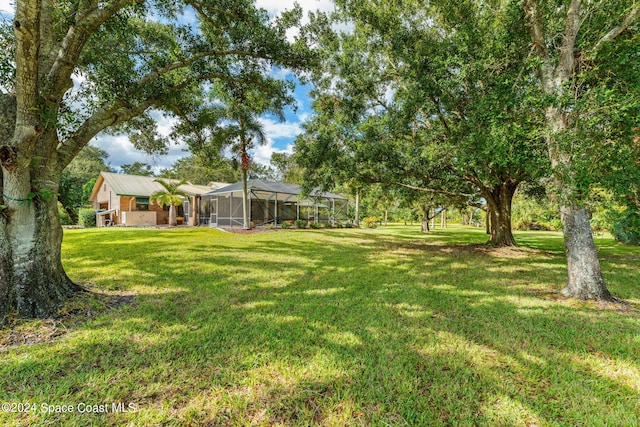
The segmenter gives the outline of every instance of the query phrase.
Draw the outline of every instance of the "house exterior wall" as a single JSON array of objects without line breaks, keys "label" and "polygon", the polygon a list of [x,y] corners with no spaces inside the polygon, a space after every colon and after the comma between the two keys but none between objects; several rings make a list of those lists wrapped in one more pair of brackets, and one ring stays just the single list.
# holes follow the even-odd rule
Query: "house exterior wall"
[{"label": "house exterior wall", "polygon": [[168,224],[169,213],[160,206],[154,203],[148,204],[148,210],[136,210],[136,197],[130,196],[119,196],[115,195],[108,185],[102,182],[94,200],[93,205],[94,209],[99,209],[116,210],[107,217],[98,221],[98,226],[103,226],[105,218],[109,220],[111,224],[118,225],[147,225]]},{"label": "house exterior wall", "polygon": [[104,181],[104,179],[100,178],[100,186],[95,198],[93,202],[93,208],[97,210],[100,209],[104,209],[104,205],[106,202],[106,209],[113,209],[120,210],[121,208],[120,197],[113,193],[111,189]]},{"label": "house exterior wall", "polygon": [[129,226],[153,226],[157,224],[156,212],[152,211],[137,211],[121,211],[122,219],[122,224]]}]

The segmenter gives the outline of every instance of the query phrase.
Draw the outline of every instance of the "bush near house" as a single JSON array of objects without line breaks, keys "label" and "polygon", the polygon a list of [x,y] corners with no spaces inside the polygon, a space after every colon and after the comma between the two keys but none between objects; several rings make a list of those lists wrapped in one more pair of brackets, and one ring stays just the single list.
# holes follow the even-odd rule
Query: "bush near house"
[{"label": "bush near house", "polygon": [[378,221],[379,221],[377,217],[367,217],[363,219],[363,221],[368,228],[376,228],[377,226]]},{"label": "bush near house", "polygon": [[96,225],[96,211],[92,209],[82,209],[80,210],[80,214],[79,221],[80,219],[80,224],[86,227],[95,227]]}]

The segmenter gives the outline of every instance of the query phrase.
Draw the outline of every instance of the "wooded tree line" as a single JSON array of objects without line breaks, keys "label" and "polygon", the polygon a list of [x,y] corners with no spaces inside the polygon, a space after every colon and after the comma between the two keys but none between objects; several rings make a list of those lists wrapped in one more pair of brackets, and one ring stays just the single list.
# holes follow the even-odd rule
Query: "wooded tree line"
[{"label": "wooded tree line", "polygon": [[378,183],[421,191],[426,204],[440,198],[443,205],[465,204],[473,206],[484,198],[489,217],[491,245],[515,245],[511,229],[511,202],[519,185],[542,186],[560,207],[569,272],[565,295],[587,299],[611,299],[601,274],[587,209],[595,188],[611,190],[632,220],[638,218],[637,200],[640,148],[637,137],[640,87],[638,20],[640,3],[636,1],[527,0],[399,1],[336,0],[336,13],[315,18],[313,25],[322,46],[323,66],[314,76],[314,114],[296,144],[296,158],[309,174],[310,185],[322,185]]}]

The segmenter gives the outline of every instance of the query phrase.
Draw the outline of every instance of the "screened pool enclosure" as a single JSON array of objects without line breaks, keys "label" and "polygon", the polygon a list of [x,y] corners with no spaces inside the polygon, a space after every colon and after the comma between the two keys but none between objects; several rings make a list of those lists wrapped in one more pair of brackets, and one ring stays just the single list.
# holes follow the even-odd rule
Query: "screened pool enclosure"
[{"label": "screened pool enclosure", "polygon": [[[308,197],[301,197],[301,186],[253,179],[248,181],[249,203],[249,220],[252,226],[279,225],[286,221],[305,220],[311,223],[335,224],[346,221],[348,217],[348,201],[343,196],[326,192],[313,191]],[[243,227],[242,182],[239,182],[202,195],[199,210],[199,221],[201,225],[208,225],[214,227]]]}]

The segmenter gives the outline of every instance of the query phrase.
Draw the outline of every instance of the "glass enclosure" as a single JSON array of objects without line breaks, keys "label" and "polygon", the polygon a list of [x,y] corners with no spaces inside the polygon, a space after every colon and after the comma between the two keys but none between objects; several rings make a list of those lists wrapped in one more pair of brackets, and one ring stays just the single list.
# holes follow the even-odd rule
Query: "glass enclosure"
[{"label": "glass enclosure", "polygon": [[[338,196],[332,197],[316,197],[303,199],[297,194],[282,192],[251,189],[249,193],[249,216],[250,226],[265,226],[271,224],[278,225],[284,222],[292,222],[298,219],[302,219],[311,223],[315,222],[334,225],[338,222],[348,221],[348,201]],[[242,191],[233,190],[228,192],[223,189],[201,196],[201,202],[199,208],[199,224],[217,227],[243,227],[243,204]]]}]

